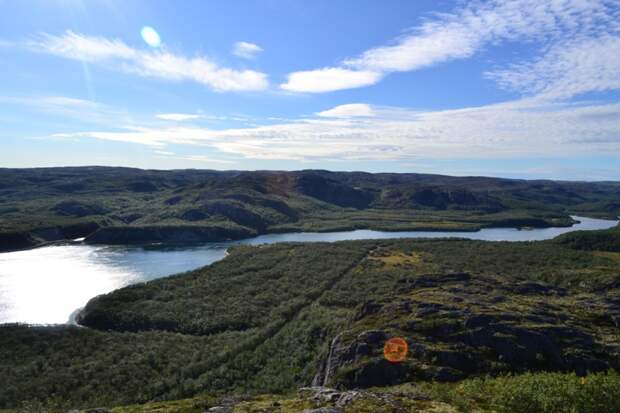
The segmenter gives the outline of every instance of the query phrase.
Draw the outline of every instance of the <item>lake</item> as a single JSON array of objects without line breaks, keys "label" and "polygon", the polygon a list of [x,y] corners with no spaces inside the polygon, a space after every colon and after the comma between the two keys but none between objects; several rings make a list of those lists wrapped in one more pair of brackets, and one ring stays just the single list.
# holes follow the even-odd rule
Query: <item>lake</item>
[{"label": "lake", "polygon": [[130,284],[146,281],[202,267],[224,258],[227,248],[232,245],[253,245],[283,242],[332,242],[346,240],[399,238],[430,238],[453,237],[494,241],[532,241],[550,239],[560,234],[576,230],[592,230],[612,228],[618,221],[573,217],[581,222],[569,228],[552,228],[521,230],[510,228],[492,228],[474,232],[439,232],[417,231],[388,232],[363,230],[323,233],[301,233],[271,234],[234,242],[210,243],[198,246],[164,247],[95,246],[80,244],[50,246],[24,251],[0,253],[0,323],[58,324],[69,322],[76,310],[82,307],[93,297]]}]

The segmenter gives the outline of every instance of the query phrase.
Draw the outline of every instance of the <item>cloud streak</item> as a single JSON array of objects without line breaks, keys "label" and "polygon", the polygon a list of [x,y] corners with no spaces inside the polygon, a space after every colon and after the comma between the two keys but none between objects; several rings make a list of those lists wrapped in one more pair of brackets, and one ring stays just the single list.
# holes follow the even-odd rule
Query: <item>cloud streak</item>
[{"label": "cloud streak", "polygon": [[251,70],[239,70],[223,67],[204,57],[196,57],[190,58],[169,52],[163,46],[161,50],[146,51],[133,48],[118,39],[88,36],[70,31],[60,35],[43,34],[29,43],[30,48],[36,51],[47,53],[69,59],[92,63],[104,64],[111,68],[135,74],[142,76],[177,81],[191,81],[204,85],[217,92],[246,91],[259,91],[267,89],[269,85],[267,74]]},{"label": "cloud streak", "polygon": [[174,121],[179,122],[198,119],[202,117],[203,116],[195,114],[175,113],[163,113],[159,114],[154,115],[159,119],[170,121]]},{"label": "cloud streak", "polygon": [[[585,44],[607,37],[617,37],[620,33],[620,8],[617,0],[566,0],[550,1],[530,0],[492,1],[475,1],[451,13],[440,14],[428,19],[392,44],[369,49],[356,57],[345,59],[337,66],[289,73],[287,82],[281,85],[283,89],[296,92],[319,93],[372,85],[378,82],[388,73],[412,71],[453,60],[468,58],[490,46],[509,41],[540,41],[545,49],[553,48],[555,54],[562,54],[564,49],[573,46],[565,39],[575,39]],[[610,63],[604,59],[605,49],[599,48],[590,52],[596,63],[605,67]],[[342,72],[374,74],[358,82],[351,82]],[[501,71],[491,76],[505,84],[519,84],[509,80],[510,75]],[[524,68],[535,64],[524,63]],[[577,60],[577,64],[585,63]]]},{"label": "cloud streak", "polygon": [[345,105],[331,109],[331,113],[339,116],[305,118],[294,121],[254,127],[216,130],[202,127],[139,127],[131,126],[112,131],[92,131],[62,136],[130,142],[160,149],[172,144],[202,146],[233,156],[249,159],[278,160],[371,160],[408,161],[420,159],[446,159],[446,157],[468,159],[526,156],[559,156],[575,154],[620,153],[620,104],[591,105],[547,104],[537,100],[523,99],[517,101],[479,107],[440,111],[416,111],[400,108],[370,108],[374,116],[355,116],[359,111],[352,111]]},{"label": "cloud streak", "polygon": [[69,118],[83,122],[104,124],[108,125],[119,120],[128,121],[130,117],[127,112],[99,102],[64,96],[39,96],[17,97],[4,97],[0,96],[0,103],[3,103],[25,107],[36,112]]},{"label": "cloud streak", "polygon": [[535,61],[516,64],[505,69],[487,72],[485,75],[506,89],[518,91],[527,94],[532,94],[544,99],[557,100],[569,99],[590,92],[602,92],[620,89],[620,37],[605,36],[595,39],[584,39],[554,47]]}]

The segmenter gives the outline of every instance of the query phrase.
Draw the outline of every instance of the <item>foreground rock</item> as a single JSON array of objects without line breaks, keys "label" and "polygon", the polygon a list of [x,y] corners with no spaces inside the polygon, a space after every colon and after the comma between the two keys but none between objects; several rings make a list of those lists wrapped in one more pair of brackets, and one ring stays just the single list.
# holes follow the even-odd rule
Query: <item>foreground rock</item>
[{"label": "foreground rock", "polygon": [[[426,275],[400,279],[395,298],[385,303],[370,302],[361,305],[350,329],[336,336],[321,361],[312,385],[358,388],[392,385],[417,380],[456,381],[475,374],[545,370],[573,371],[580,375],[620,367],[620,347],[617,342],[620,301],[612,290],[607,295],[569,294],[565,289],[534,282],[509,282],[505,278],[457,273]],[[403,336],[409,344],[409,356],[403,363],[390,363],[383,358],[383,345],[390,336]],[[364,330],[368,324],[386,326],[380,330]],[[597,316],[596,328],[587,320]]]}]

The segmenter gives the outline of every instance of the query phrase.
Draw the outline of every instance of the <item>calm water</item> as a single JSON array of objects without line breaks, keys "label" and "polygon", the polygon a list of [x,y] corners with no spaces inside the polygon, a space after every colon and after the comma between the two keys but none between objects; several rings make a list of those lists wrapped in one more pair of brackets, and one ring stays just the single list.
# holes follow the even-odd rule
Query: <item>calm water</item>
[{"label": "calm water", "polygon": [[77,245],[53,246],[18,252],[0,253],[0,323],[17,322],[36,324],[67,323],[76,309],[83,307],[90,298],[130,284],[146,281],[208,265],[223,258],[228,247],[235,244],[251,245],[293,241],[306,242],[352,240],[361,239],[458,237],[482,240],[524,241],[549,239],[568,231],[604,229],[615,226],[619,221],[601,220],[576,217],[582,222],[570,228],[552,228],[525,230],[505,228],[484,229],[478,232],[431,232],[419,231],[387,232],[364,230],[324,233],[298,233],[265,235],[241,241],[225,243],[214,243],[198,246],[173,248],[100,246]]}]

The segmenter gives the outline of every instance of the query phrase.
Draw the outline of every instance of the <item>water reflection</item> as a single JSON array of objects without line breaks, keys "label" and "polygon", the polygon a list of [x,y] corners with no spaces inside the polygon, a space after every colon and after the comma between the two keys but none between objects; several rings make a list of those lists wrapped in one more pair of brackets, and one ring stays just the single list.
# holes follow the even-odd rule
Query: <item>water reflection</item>
[{"label": "water reflection", "polygon": [[524,241],[549,239],[566,232],[579,229],[589,230],[610,228],[616,225],[618,221],[577,218],[582,222],[570,228],[551,228],[527,230],[504,228],[487,229],[477,232],[429,232],[419,231],[387,232],[363,230],[327,233],[306,233],[272,234],[230,243],[215,243],[199,246],[167,247],[120,247],[77,245],[53,246],[31,250],[0,254],[0,323],[19,322],[38,324],[65,323],[76,309],[83,306],[90,298],[124,286],[194,269],[222,259],[230,245],[239,244],[251,245],[291,241],[310,242],[322,241],[327,242],[356,239],[367,239],[436,237],[460,237],[485,240]]}]

